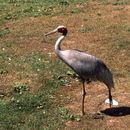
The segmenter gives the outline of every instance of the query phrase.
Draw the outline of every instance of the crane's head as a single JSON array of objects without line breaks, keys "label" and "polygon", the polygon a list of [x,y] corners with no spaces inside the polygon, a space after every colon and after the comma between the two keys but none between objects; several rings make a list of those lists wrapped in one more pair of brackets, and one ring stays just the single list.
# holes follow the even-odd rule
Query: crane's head
[{"label": "crane's head", "polygon": [[52,31],[48,32],[50,33],[45,34],[45,36],[52,34],[56,32],[58,32],[65,36],[66,36],[68,31],[66,27],[62,26],[58,26],[57,28]]}]

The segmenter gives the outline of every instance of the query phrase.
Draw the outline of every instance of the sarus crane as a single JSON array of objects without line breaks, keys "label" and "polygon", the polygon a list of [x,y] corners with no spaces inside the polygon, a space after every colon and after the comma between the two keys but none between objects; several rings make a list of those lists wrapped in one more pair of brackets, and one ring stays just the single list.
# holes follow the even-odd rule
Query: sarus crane
[{"label": "sarus crane", "polygon": [[71,49],[73,50],[62,50],[61,47],[61,43],[63,39],[64,39],[67,34],[68,31],[66,27],[64,26],[58,26],[57,28],[52,31],[48,32],[50,33],[45,34],[45,36],[52,34],[56,32],[58,32],[62,34],[58,39],[55,44],[55,51],[58,57],[65,63],[74,71],[78,74],[81,80],[82,84],[82,97],[81,114],[83,115],[85,114],[84,109],[84,102],[86,93],[85,88],[85,82],[88,83],[90,82],[88,81],[98,81],[102,82],[107,86],[109,95],[108,97],[109,99],[110,108],[112,104],[113,99],[112,101],[111,89],[114,88],[113,76],[110,70],[103,62],[103,61],[98,58],[94,56],[79,50]]}]

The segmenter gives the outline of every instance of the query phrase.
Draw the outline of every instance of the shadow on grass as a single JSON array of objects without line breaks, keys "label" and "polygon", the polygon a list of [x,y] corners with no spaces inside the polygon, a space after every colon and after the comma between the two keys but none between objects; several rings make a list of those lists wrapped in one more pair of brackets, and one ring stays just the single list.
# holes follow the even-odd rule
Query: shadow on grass
[{"label": "shadow on grass", "polygon": [[107,115],[119,117],[119,116],[123,116],[130,115],[130,107],[124,106],[121,107],[109,108],[102,111],[100,112],[106,114]]}]

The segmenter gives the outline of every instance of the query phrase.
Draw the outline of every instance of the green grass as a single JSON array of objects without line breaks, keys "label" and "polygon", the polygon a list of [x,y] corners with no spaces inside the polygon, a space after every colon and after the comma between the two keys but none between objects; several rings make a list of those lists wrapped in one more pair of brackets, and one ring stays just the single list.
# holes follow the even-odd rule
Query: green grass
[{"label": "green grass", "polygon": [[6,29],[0,30],[0,37],[2,37],[10,33],[10,30],[8,28],[4,28]]},{"label": "green grass", "polygon": [[79,122],[81,120],[80,116],[75,115],[71,113],[66,109],[62,107],[60,107],[59,110],[61,114],[61,117],[65,120],[70,120]]},{"label": "green grass", "polygon": [[[0,130],[55,130],[56,128],[61,130],[65,128],[65,122],[70,120],[75,121],[79,121],[81,120],[79,116],[73,114],[65,108],[60,103],[59,99],[55,96],[55,92],[59,90],[60,86],[62,86],[70,83],[70,78],[77,78],[76,74],[58,59],[53,58],[48,56],[45,52],[37,50],[33,51],[24,49],[29,46],[24,44],[29,40],[35,37],[41,41],[42,37],[41,30],[38,30],[36,25],[33,28],[31,24],[28,30],[28,27],[24,29],[22,28],[29,25],[18,26],[14,24],[17,19],[19,22],[26,17],[40,17],[49,16],[49,17],[61,15],[74,15],[82,13],[86,11],[81,5],[88,2],[92,0],[47,0],[0,0],[0,41],[0,76],[3,82],[0,85],[1,89],[0,90]],[[117,54],[117,56],[121,54],[120,52],[127,52],[127,55],[130,56],[129,49],[130,40],[122,36],[123,32],[120,31],[123,29],[128,36],[130,31],[130,27],[129,23],[124,29],[124,25],[120,25],[111,23],[105,28],[105,23],[101,21],[104,14],[96,12],[97,16],[101,18],[99,21],[95,21],[94,25],[88,25],[89,21],[93,18],[86,16],[86,20],[84,17],[85,26],[80,26],[77,33],[81,32],[83,34],[92,33],[103,28],[105,29],[111,34],[112,39],[108,42],[104,42],[107,43],[111,42],[113,43],[110,47],[109,52],[111,61],[113,62],[112,56]],[[113,1],[105,0],[96,0],[101,4],[111,4],[114,6],[126,5],[130,1],[126,0],[117,0]],[[129,68],[129,64],[124,64],[125,71],[122,72],[124,77],[128,75],[130,78]],[[118,64],[117,68],[113,68],[116,66],[112,66],[114,73],[121,75],[120,68],[121,68]],[[90,121],[92,125],[93,124],[92,120],[87,119],[83,121],[86,126]],[[122,32],[119,35],[114,32]],[[22,35],[22,41],[19,40]],[[57,20],[55,24],[59,24]],[[118,78],[121,76],[116,76],[114,77]],[[10,88],[6,88],[9,84]],[[122,8],[118,7],[118,9],[124,9]],[[97,26],[99,22],[101,25]],[[65,96],[61,98],[64,100]],[[110,30],[116,30],[113,32]],[[35,32],[35,28],[37,31]],[[95,123],[96,126],[96,120]]]},{"label": "green grass", "polygon": [[121,5],[127,5],[129,2],[129,0],[97,0],[97,1],[102,3],[103,4],[111,4],[116,6]]},{"label": "green grass", "polygon": [[90,32],[94,30],[92,27],[83,27],[79,29],[79,32],[84,33]]},{"label": "green grass", "polygon": [[[10,91],[10,95],[7,96],[6,92],[5,91],[4,97],[1,98],[0,103],[0,113],[1,111],[0,118],[0,129],[8,130],[11,129],[18,130],[16,129],[21,129],[28,130],[35,129],[39,130],[46,129],[51,130],[57,128],[64,128],[62,115],[60,110],[60,106],[56,105],[56,97],[53,95],[55,91],[60,87],[58,86],[65,84],[67,80],[66,78],[64,79],[58,77],[60,76],[64,76],[64,78],[67,74],[65,73],[69,70],[68,69],[62,62],[58,60],[54,61],[50,61],[44,54],[40,53],[32,53],[21,57],[19,61],[11,61],[11,65],[13,63],[13,67],[15,64],[16,68],[15,72],[18,72],[17,65],[21,63],[21,66],[26,66],[23,73],[25,73],[31,76],[33,74],[38,74],[39,78],[39,82],[41,82],[41,87],[37,91],[30,93],[28,84],[23,84],[21,83],[14,85]],[[68,116],[69,120],[77,118],[69,114],[70,118]],[[8,68],[8,73],[10,73],[9,71],[10,69],[11,71],[12,66],[10,66],[11,68]],[[26,77],[21,77],[26,79]]]},{"label": "green grass", "polygon": [[[69,7],[69,5],[77,3],[84,3],[88,1],[82,0],[78,1],[76,0],[72,1],[74,0],[69,1],[65,0],[48,0],[5,0],[7,1],[1,0],[0,3],[0,9],[1,13],[0,20],[1,18],[0,24],[4,23],[4,21],[10,20],[14,20],[19,18],[20,17],[32,17],[45,16],[50,15],[48,16],[59,15],[65,12],[67,7]],[[73,10],[72,8],[72,13],[82,12],[80,11],[82,10],[75,8],[74,8]]]},{"label": "green grass", "polygon": [[[0,109],[1,113],[0,118],[1,126],[0,128],[5,130],[12,129],[23,129],[27,130],[32,129],[43,129],[47,128],[49,129],[53,129],[57,127],[61,127],[58,125],[62,124],[62,120],[59,113],[55,111],[57,110],[56,106],[52,104],[51,97],[50,99],[50,94],[45,92],[36,92],[38,93],[33,94],[35,93],[30,94],[28,93],[21,96],[17,95],[15,96],[8,102],[1,101],[0,104]],[[55,123],[58,122],[60,123]]]},{"label": "green grass", "polygon": [[126,0],[115,0],[117,1],[113,2],[113,5],[127,5],[128,3],[128,1]]},{"label": "green grass", "polygon": [[[55,96],[54,97],[54,92],[62,85],[64,85],[69,82],[69,78],[67,78],[68,73],[73,75],[70,69],[64,64],[59,60],[52,60],[45,54],[41,52],[33,52],[24,54],[21,56],[16,56],[14,52],[15,51],[11,49],[14,47],[11,43],[9,45],[9,43],[5,46],[3,43],[1,48],[5,47],[5,50],[0,53],[0,61],[1,59],[2,63],[0,66],[0,76],[5,76],[9,74],[11,74],[15,72],[20,79],[21,80],[26,80],[31,77],[38,77],[37,81],[34,82],[40,82],[41,85],[37,91],[31,92],[29,91],[31,86],[27,82],[23,84],[19,80],[19,83],[16,82],[12,87],[12,89],[8,90],[9,91],[3,90],[4,91],[0,93],[0,126],[0,130],[7,130],[11,129],[16,130],[29,130],[33,129],[40,130],[46,129],[44,130],[51,130],[56,128],[63,129],[64,127],[64,121],[67,120],[71,120],[80,121],[80,118],[72,114],[66,110],[62,108],[61,110],[61,106],[57,104],[57,100]],[[37,87],[39,86],[34,86]]]},{"label": "green grass", "polygon": [[130,41],[124,40],[125,41],[121,41],[116,45],[117,49],[121,50],[125,50],[124,49],[126,50],[129,49]]}]

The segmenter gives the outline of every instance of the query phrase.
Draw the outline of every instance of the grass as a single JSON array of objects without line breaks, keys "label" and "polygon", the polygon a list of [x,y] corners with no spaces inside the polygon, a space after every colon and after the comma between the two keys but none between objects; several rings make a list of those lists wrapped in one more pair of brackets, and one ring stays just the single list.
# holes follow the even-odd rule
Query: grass
[{"label": "grass", "polygon": [[81,121],[81,117],[73,114],[66,109],[62,107],[60,108],[59,109],[61,116],[64,120],[68,120],[77,121],[77,122]]},{"label": "grass", "polygon": [[[29,76],[33,74],[37,74],[38,77],[39,75],[39,82],[41,82],[42,83],[40,87],[36,92],[30,93],[29,89],[32,86],[28,86],[28,84],[17,83],[11,90],[10,95],[7,94],[7,92],[4,92],[2,97],[0,101],[0,110],[1,112],[0,119],[1,125],[0,123],[0,128],[5,130],[12,129],[28,129],[53,129],[59,127],[63,128],[63,124],[62,117],[58,108],[55,104],[55,98],[53,94],[61,84],[62,85],[66,83],[65,81],[58,78],[61,74],[62,72],[62,76],[67,74],[64,73],[68,70],[67,69],[61,62],[57,61],[49,61],[45,62],[47,56],[46,56],[42,54],[32,54],[24,57],[24,59],[22,56],[23,61],[20,60],[20,63],[27,69],[20,69]],[[17,68],[18,61],[13,61],[13,66],[14,64]],[[16,68],[15,72],[17,72],[17,74],[19,70]],[[62,68],[60,69],[59,70],[57,74],[57,68]],[[24,76],[22,78],[26,79],[28,77]],[[48,64],[48,62],[53,62]],[[9,70],[11,68],[8,68],[8,72]],[[7,100],[5,99],[8,98]]]},{"label": "grass", "polygon": [[[18,55],[16,49],[18,46],[17,42],[13,41],[7,41],[1,41],[0,48],[0,62],[1,60],[0,69],[0,77],[4,80],[5,78],[8,83],[8,76],[13,74],[16,79],[8,84],[10,84],[10,89],[6,88],[1,89],[0,94],[0,129],[8,130],[9,129],[15,129],[13,130],[22,129],[28,130],[31,129],[47,129],[49,130],[57,128],[62,128],[64,127],[63,123],[63,119],[60,111],[58,106],[56,102],[56,97],[53,96],[55,91],[61,86],[59,85],[64,85],[69,82],[69,79],[65,78],[67,74],[68,69],[60,60],[56,60],[50,59],[49,55],[42,52],[28,52]],[[1,39],[7,36],[8,33],[2,32]],[[32,80],[31,82],[30,84],[30,80]],[[34,93],[33,91],[34,86]],[[1,85],[2,87],[2,82]]]},{"label": "grass", "polygon": [[121,5],[127,5],[129,2],[129,0],[97,0],[103,3],[104,4],[111,4],[116,6]]},{"label": "grass", "polygon": [[[76,14],[74,13],[78,13],[83,12],[83,9],[81,8],[74,7],[76,3],[81,4],[86,3],[92,1],[90,0],[86,0],[88,1],[82,0],[79,1],[75,0],[68,1],[66,0],[55,0],[57,1],[51,0],[48,1],[44,0],[7,0],[5,1],[1,0],[0,3],[1,17],[0,15],[1,22],[0,20],[1,25],[4,21],[13,20],[15,20],[21,17],[31,17],[48,16],[54,16],[58,15],[65,14],[65,13],[68,8],[72,10],[69,12]],[[127,0],[115,0],[114,2],[110,2],[107,0],[102,0],[101,3],[112,3],[114,5],[125,5],[129,3]],[[73,7],[70,5],[74,5]]]},{"label": "grass", "polygon": [[[1,14],[1,24],[5,21],[10,20],[14,20],[19,18],[20,17],[32,17],[45,16],[49,15],[51,16],[55,15],[59,15],[65,11],[69,5],[70,5],[74,3],[81,3],[85,2],[84,0],[76,1],[77,0],[72,1],[60,0],[47,0],[49,1],[43,0],[9,0],[5,1],[1,0],[0,5],[2,13]],[[80,10],[76,8],[74,9],[72,9],[72,11],[73,13],[80,12]]]},{"label": "grass", "polygon": [[118,1],[113,2],[113,5],[127,5],[128,3],[128,1],[120,0],[116,0]]},{"label": "grass", "polygon": [[[42,129],[49,126],[45,126],[50,123],[49,128],[49,129],[54,128],[59,126],[54,126],[55,122],[55,119],[57,122],[57,119],[58,113],[55,113],[55,114],[50,111],[52,111],[54,107],[51,103],[52,102],[49,94],[47,95],[44,93],[36,92],[38,93],[32,94],[25,94],[21,96],[17,96],[13,97],[9,103],[1,103],[1,113],[2,111],[1,118],[1,129],[38,129]],[[60,121],[59,119],[59,123],[63,123]],[[58,124],[56,124],[56,125],[60,125]]]},{"label": "grass", "polygon": [[10,33],[10,30],[8,28],[4,28],[6,29],[0,31],[0,37],[2,37]]},{"label": "grass", "polygon": [[[43,34],[54,27],[60,24],[67,24],[67,27],[70,28],[69,35],[66,40],[63,48],[77,48],[83,50],[88,50],[104,60],[112,69],[117,90],[117,94],[115,94],[113,98],[117,97],[119,101],[123,103],[123,98],[126,104],[128,104],[127,96],[122,98],[120,92],[124,93],[126,90],[129,94],[129,82],[130,78],[129,65],[129,59],[130,55],[129,51],[130,40],[129,42],[130,25],[128,21],[124,6],[129,4],[129,0],[97,0],[93,2],[92,0],[47,0],[49,1],[41,0],[0,0],[0,62],[0,126],[0,130],[34,130],[77,129],[94,129],[109,130],[114,128],[116,130],[125,128],[124,124],[122,124],[122,120],[130,120],[128,116],[119,118],[107,116],[101,120],[91,118],[91,114],[81,118],[77,113],[77,109],[79,105],[79,89],[77,89],[72,79],[77,78],[77,75],[57,58],[55,56],[53,52],[54,44],[52,43],[56,38],[52,36],[49,40],[49,38],[44,41]],[[98,95],[91,96],[91,94],[87,96],[92,99],[85,107],[87,112],[93,110],[92,106],[97,106],[94,104],[88,104]],[[98,90],[90,92],[93,93],[101,93]],[[73,107],[66,107],[70,103]],[[91,87],[89,91],[93,89],[92,84]],[[96,84],[94,87],[101,86]],[[96,103],[98,99],[94,99]],[[74,105],[76,101],[78,105]],[[65,95],[70,94],[69,97]],[[65,86],[64,88],[60,86]],[[72,122],[72,124],[68,123]]]}]

